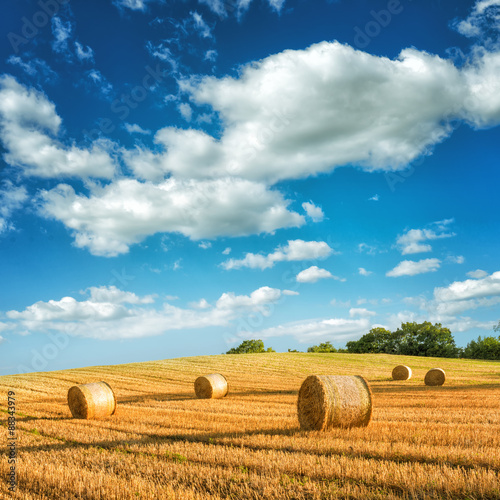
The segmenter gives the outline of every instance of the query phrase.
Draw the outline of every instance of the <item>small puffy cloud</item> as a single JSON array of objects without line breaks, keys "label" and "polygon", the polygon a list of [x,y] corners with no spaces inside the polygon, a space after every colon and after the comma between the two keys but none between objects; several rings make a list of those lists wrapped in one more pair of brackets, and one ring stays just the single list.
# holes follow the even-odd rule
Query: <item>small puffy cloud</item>
[{"label": "small puffy cloud", "polygon": [[351,302],[350,300],[344,301],[340,301],[336,299],[332,299],[330,302],[331,305],[338,307],[346,308],[351,306]]},{"label": "small puffy cloud", "polygon": [[193,111],[191,107],[188,103],[179,103],[178,108],[179,112],[184,119],[189,122],[191,121],[192,117]]},{"label": "small puffy cloud", "polygon": [[454,282],[446,288],[436,288],[434,291],[434,297],[436,301],[444,302],[482,298],[483,297],[500,295],[500,270],[488,276],[477,279],[470,279],[460,282]]},{"label": "small puffy cloud", "polygon": [[290,296],[298,296],[299,294],[299,292],[290,290],[283,290],[282,293],[283,295]]},{"label": "small puffy cloud", "polygon": [[456,264],[463,264],[465,261],[465,257],[463,256],[450,256],[445,260],[448,262]]},{"label": "small puffy cloud", "polygon": [[371,311],[365,308],[350,308],[349,313],[350,317],[353,317],[357,316],[362,317],[369,317],[374,316],[378,313]]},{"label": "small puffy cloud", "polygon": [[324,214],[322,209],[311,202],[303,202],[302,206],[306,213],[308,217],[309,217],[315,222],[319,222],[323,220],[324,218]]},{"label": "small puffy cloud", "polygon": [[147,135],[151,134],[151,131],[143,128],[137,124],[124,123],[124,127],[126,131],[130,134],[136,134]]},{"label": "small puffy cloud", "polygon": [[440,260],[435,258],[428,259],[424,259],[419,261],[414,261],[406,260],[401,262],[393,269],[387,272],[386,276],[390,277],[411,276],[424,273],[437,271],[440,266]]},{"label": "small puffy cloud", "polygon": [[210,49],[206,51],[204,58],[204,60],[215,62],[218,56],[218,52],[217,51],[213,49]]},{"label": "small puffy cloud", "polygon": [[202,38],[211,38],[212,36],[210,28],[204,20],[202,16],[202,15],[195,11],[193,12],[189,12],[192,17],[195,28],[199,34]]},{"label": "small puffy cloud", "polygon": [[369,197],[369,201],[379,201],[379,196],[380,195],[376,194],[370,198]]},{"label": "small puffy cloud", "polygon": [[100,93],[105,97],[109,97],[113,89],[112,85],[104,76],[101,72],[95,69],[93,69],[89,71],[88,70],[87,75],[89,79],[92,83],[94,85],[98,88]]},{"label": "small puffy cloud", "polygon": [[365,253],[369,255],[375,255],[380,252],[376,246],[367,244],[365,243],[360,243],[357,248],[358,252],[363,253]]},{"label": "small puffy cloud", "polygon": [[425,241],[452,237],[456,234],[447,231],[447,227],[455,221],[452,219],[445,220],[432,223],[428,229],[412,229],[397,237],[396,245],[400,248],[402,255],[426,252],[430,252],[432,249],[431,245],[424,243]]},{"label": "small puffy cloud", "polygon": [[327,279],[332,278],[338,279],[325,269],[319,268],[316,266],[312,266],[298,273],[296,277],[297,282],[304,283],[314,283],[322,279]]},{"label": "small puffy cloud", "polygon": [[211,248],[212,244],[211,242],[207,241],[201,241],[198,246],[203,249],[207,249]]},{"label": "small puffy cloud", "polygon": [[9,165],[22,168],[23,174],[45,178],[66,176],[71,177],[86,177],[109,178],[113,177],[118,167],[111,154],[114,144],[107,140],[95,140],[88,150],[73,145],[66,147],[55,138],[59,131],[62,120],[56,113],[54,104],[42,93],[37,90],[26,88],[9,75],[5,75],[0,78],[0,138],[6,150],[4,159]]},{"label": "small puffy cloud", "polygon": [[0,189],[0,234],[10,229],[13,229],[13,225],[8,221],[13,213],[21,208],[26,201],[28,197],[26,189],[24,186],[14,186],[11,181],[5,181],[3,189]]},{"label": "small puffy cloud", "polygon": [[369,271],[362,267],[361,266],[358,270],[359,274],[363,276],[368,276],[372,274],[372,271]]},{"label": "small puffy cloud", "polygon": [[278,247],[274,252],[267,255],[249,253],[242,259],[230,259],[222,263],[222,267],[228,270],[233,269],[237,269],[245,267],[252,268],[264,269],[273,267],[276,262],[287,261],[292,261],[311,260],[328,257],[333,253],[333,249],[325,242],[319,241],[289,240],[284,247]]},{"label": "small puffy cloud", "polygon": [[62,21],[61,18],[56,15],[53,16],[51,21],[52,33],[54,37],[52,44],[52,49],[57,53],[67,53],[69,49],[68,44],[71,37],[72,30],[72,26],[70,21],[66,22]]},{"label": "small puffy cloud", "polygon": [[75,41],[75,51],[77,58],[81,61],[93,61],[94,59],[94,53],[91,47],[87,46],[88,47],[85,47],[77,41]]},{"label": "small puffy cloud", "polygon": [[231,253],[231,249],[230,247],[226,247],[222,252],[223,255],[227,255]]},{"label": "small puffy cloud", "polygon": [[471,278],[478,279],[488,276],[488,274],[486,271],[479,269],[476,270],[467,272],[467,276]]},{"label": "small puffy cloud", "polygon": [[232,292],[223,294],[217,301],[216,308],[220,310],[237,310],[241,309],[250,310],[258,310],[263,306],[278,301],[280,298],[282,293],[279,289],[275,289],[267,286],[264,286],[254,291],[249,295],[236,295]]},{"label": "small puffy cloud", "polygon": [[147,4],[154,0],[113,0],[113,4],[120,9],[129,9],[133,11],[140,11],[144,12],[147,8]]}]

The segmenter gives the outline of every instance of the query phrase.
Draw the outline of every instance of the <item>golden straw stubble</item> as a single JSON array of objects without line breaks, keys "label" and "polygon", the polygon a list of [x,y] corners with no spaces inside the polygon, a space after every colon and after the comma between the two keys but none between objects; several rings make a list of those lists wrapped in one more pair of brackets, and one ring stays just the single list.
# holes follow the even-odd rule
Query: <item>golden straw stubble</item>
[{"label": "golden straw stubble", "polygon": [[408,380],[410,379],[412,375],[412,371],[410,367],[403,365],[399,365],[394,368],[392,372],[392,376],[393,380]]},{"label": "golden straw stubble", "polygon": [[68,392],[67,398],[69,407],[73,417],[81,419],[94,419],[103,418],[114,414],[116,410],[116,398],[112,389],[106,382],[102,381],[93,383],[83,384],[71,387]]},{"label": "golden straw stubble", "polygon": [[194,386],[196,397],[202,399],[219,399],[225,397],[228,392],[228,384],[226,378],[220,374],[210,374],[198,377],[195,381]]},{"label": "golden straw stubble", "polygon": [[425,376],[424,381],[425,385],[430,386],[440,386],[444,384],[446,377],[444,370],[439,368],[435,368],[430,370],[429,370]]},{"label": "golden straw stubble", "polygon": [[299,391],[297,407],[300,426],[302,430],[324,430],[334,427],[358,427],[368,425],[371,419],[372,411],[372,395],[368,384],[364,378],[359,376],[312,375],[304,380]]}]

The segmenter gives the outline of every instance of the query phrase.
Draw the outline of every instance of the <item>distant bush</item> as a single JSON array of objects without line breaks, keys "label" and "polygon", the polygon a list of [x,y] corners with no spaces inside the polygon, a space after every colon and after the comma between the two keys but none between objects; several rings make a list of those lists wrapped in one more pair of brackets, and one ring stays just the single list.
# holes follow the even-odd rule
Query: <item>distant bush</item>
[{"label": "distant bush", "polygon": [[264,344],[262,340],[244,340],[238,347],[232,348],[225,354],[240,354],[255,353],[272,352],[276,351],[270,347],[266,349],[264,348]]},{"label": "distant bush", "polygon": [[321,343],[316,346],[312,346],[307,349],[307,352],[326,353],[333,353],[337,352],[337,349],[328,341],[329,342]]}]

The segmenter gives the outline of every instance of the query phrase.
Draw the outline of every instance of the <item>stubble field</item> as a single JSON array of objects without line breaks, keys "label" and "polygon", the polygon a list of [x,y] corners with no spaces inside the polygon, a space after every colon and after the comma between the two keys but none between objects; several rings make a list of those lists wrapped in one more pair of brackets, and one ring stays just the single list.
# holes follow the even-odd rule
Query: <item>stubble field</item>
[{"label": "stubble field", "polygon": [[[2,445],[0,497],[22,499],[242,499],[328,499],[332,498],[379,499],[403,498],[420,499],[443,498],[500,499],[500,363],[494,362],[377,355],[267,353],[251,355],[227,355],[185,358],[144,363],[0,377],[2,441],[7,442],[7,391],[15,391],[17,419],[17,491],[9,493],[7,479],[9,468],[6,447]],[[308,374],[363,375],[372,387],[374,407],[369,427],[306,432],[299,429],[296,408],[298,388]],[[103,420],[88,421],[72,419],[65,397],[71,385],[106,380],[114,389],[119,404],[115,415]],[[229,395],[221,400],[196,400],[192,384],[197,376],[216,372],[224,374],[229,382]],[[447,383],[441,387],[425,387],[422,381],[427,370],[439,366],[447,372]],[[404,363],[413,369],[413,378],[405,383],[390,380],[392,367]]]}]

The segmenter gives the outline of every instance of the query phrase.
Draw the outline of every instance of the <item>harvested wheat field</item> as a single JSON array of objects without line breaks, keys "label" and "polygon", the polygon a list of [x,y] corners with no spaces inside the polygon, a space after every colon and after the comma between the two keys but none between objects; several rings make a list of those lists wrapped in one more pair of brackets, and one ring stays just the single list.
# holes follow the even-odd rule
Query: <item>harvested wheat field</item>
[{"label": "harvested wheat field", "polygon": [[[17,466],[18,489],[10,494],[6,481],[0,481],[0,498],[39,499],[277,499],[437,499],[500,499],[500,364],[495,362],[373,355],[296,353],[269,353],[261,354],[195,357],[144,363],[0,377],[2,411],[7,412],[7,390],[16,391],[18,454]],[[297,398],[301,383],[310,375],[361,375],[369,383],[373,398],[372,420],[368,426],[310,431],[300,430],[297,414]],[[72,419],[66,397],[69,387],[104,380],[112,387],[117,399],[116,414],[99,420]],[[197,399],[193,392],[193,382],[200,373],[224,373],[232,390],[224,399]],[[446,385],[431,388],[423,384],[424,374],[436,364],[447,372]],[[412,379],[401,383],[388,376],[397,363],[413,367]],[[6,479],[9,467],[3,446],[0,473]],[[5,442],[7,434],[7,418],[2,419]]]}]

